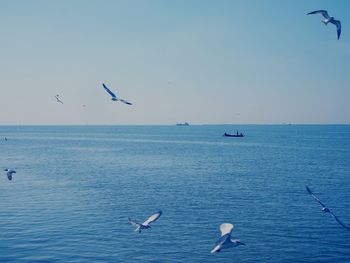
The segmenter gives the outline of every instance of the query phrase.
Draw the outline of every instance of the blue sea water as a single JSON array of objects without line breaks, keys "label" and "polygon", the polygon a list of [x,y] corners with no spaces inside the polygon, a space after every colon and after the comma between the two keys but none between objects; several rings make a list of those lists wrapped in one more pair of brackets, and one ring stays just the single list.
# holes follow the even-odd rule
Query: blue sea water
[{"label": "blue sea water", "polygon": [[[183,127],[175,126],[0,126],[0,168],[10,167],[18,170],[12,181],[8,181],[4,172],[0,179],[0,262],[350,262],[350,232],[343,228],[328,214],[322,213],[320,205],[305,191],[305,185],[309,186],[330,209],[346,224],[350,225],[350,125],[198,125]],[[247,245],[233,248],[214,255],[209,253],[220,235],[219,225],[224,222],[234,223],[233,238],[239,239]],[[140,234],[135,233],[127,221],[128,216],[140,221],[144,220],[160,208],[164,213],[154,225]],[[238,129],[246,134],[245,138],[228,138],[221,136],[225,132],[234,132]]]}]

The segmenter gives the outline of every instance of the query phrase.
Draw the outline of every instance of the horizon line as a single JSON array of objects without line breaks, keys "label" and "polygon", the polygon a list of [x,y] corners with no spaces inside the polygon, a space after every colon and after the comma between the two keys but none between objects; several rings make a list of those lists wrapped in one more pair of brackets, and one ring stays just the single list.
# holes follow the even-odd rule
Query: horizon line
[{"label": "horizon line", "polygon": [[[316,126],[320,126],[324,125],[325,126],[336,125],[340,126],[344,125],[345,126],[350,125],[350,123],[220,123],[196,123],[194,124],[189,124],[189,126],[217,126],[240,125],[244,125],[251,126],[249,125],[260,126],[294,126],[298,126],[307,125],[312,126],[312,125]],[[177,126],[176,123],[174,124],[0,124],[0,127],[11,126]]]}]

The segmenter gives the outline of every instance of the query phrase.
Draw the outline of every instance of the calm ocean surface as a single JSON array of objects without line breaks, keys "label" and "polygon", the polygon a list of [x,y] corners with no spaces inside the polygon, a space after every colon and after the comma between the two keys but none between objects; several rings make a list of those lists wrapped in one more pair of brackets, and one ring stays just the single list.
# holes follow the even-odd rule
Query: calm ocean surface
[{"label": "calm ocean surface", "polygon": [[[330,215],[322,213],[321,208],[305,190],[305,184],[309,186],[319,197],[345,224],[350,225],[350,126],[258,125],[209,125],[184,127],[168,126],[0,126],[0,168],[10,167],[18,170],[12,181],[8,181],[3,171],[0,180],[0,262],[328,262],[350,262],[350,232],[340,227]],[[247,244],[213,255],[209,253],[220,235],[219,225],[224,222],[234,223],[233,237]],[[162,209],[163,215],[151,228],[138,235],[127,222],[128,216],[140,221],[145,220],[158,209]],[[225,132],[234,132],[238,129],[246,134],[245,138],[227,138],[220,136]]]}]

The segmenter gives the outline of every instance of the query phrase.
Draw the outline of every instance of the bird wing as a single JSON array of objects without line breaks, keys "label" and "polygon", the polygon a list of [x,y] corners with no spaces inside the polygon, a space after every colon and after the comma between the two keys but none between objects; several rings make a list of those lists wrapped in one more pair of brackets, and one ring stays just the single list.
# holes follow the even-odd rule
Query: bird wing
[{"label": "bird wing", "polygon": [[329,21],[337,27],[337,34],[338,40],[339,40],[341,32],[341,22],[338,20],[331,20],[333,21]]},{"label": "bird wing", "polygon": [[162,211],[159,210],[158,212],[149,217],[146,221],[141,224],[146,225],[148,225],[153,222],[155,221],[161,216],[162,212]]},{"label": "bird wing", "polygon": [[134,226],[135,227],[139,227],[140,225],[140,224],[134,221],[129,217],[128,218],[128,223]]},{"label": "bird wing", "polygon": [[326,207],[325,204],[322,203],[318,197],[314,194],[312,192],[308,186],[304,186],[306,187],[306,189],[311,196],[323,207]]},{"label": "bird wing", "polygon": [[231,236],[230,233],[228,233],[222,236],[215,242],[215,246],[211,251],[211,253],[214,253],[218,251],[222,248],[223,244],[224,244],[229,241]]},{"label": "bird wing", "polygon": [[220,244],[217,245],[212,249],[210,253],[214,253],[220,250],[222,245]]},{"label": "bird wing", "polygon": [[113,98],[117,98],[117,97],[104,83],[102,84],[104,88]]},{"label": "bird wing", "polygon": [[132,105],[133,104],[123,99],[120,99],[118,100],[128,105]]},{"label": "bird wing", "polygon": [[342,224],[342,220],[341,222],[340,220],[334,213],[330,211],[330,213],[341,226],[348,230],[350,230],[350,227],[346,226],[343,222]]},{"label": "bird wing", "polygon": [[233,224],[228,223],[224,223],[220,225],[221,236],[223,237],[224,236],[227,234],[231,235],[231,233],[234,227]]},{"label": "bird wing", "polygon": [[327,14],[329,13],[325,10],[318,10],[311,12],[306,15],[315,14],[322,14],[323,17],[327,19],[328,19],[331,17]]}]

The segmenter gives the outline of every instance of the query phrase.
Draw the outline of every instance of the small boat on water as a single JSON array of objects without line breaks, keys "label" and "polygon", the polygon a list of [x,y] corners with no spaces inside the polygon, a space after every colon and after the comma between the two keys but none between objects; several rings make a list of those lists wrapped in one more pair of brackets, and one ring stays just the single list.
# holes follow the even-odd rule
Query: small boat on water
[{"label": "small boat on water", "polygon": [[223,135],[225,137],[244,137],[243,133],[238,133],[238,130],[236,134],[229,134],[225,132]]},{"label": "small boat on water", "polygon": [[177,123],[176,126],[189,126],[189,123],[187,122],[183,122],[185,123]]}]

